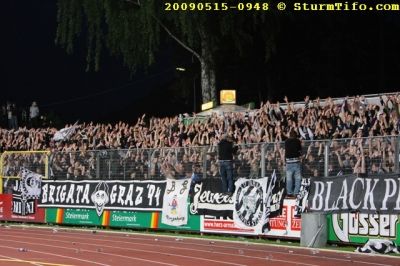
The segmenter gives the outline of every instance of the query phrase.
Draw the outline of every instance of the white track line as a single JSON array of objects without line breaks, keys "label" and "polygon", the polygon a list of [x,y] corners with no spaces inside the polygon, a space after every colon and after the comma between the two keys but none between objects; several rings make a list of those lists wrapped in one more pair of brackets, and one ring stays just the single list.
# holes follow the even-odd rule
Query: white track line
[{"label": "white track line", "polygon": [[[354,262],[369,265],[386,266],[389,264],[374,263],[363,261],[347,259],[327,257],[320,254],[316,255],[290,253],[279,251],[252,249],[244,247],[222,246],[217,246],[218,248],[222,248],[234,250],[241,250],[255,252],[253,251],[263,252],[286,255],[307,257],[310,258],[314,258],[328,260],[340,261],[348,263]],[[162,247],[177,249],[186,249],[201,252],[217,253],[226,255],[243,256],[243,255],[219,252],[204,250],[193,249],[176,247],[176,246],[163,246]],[[77,232],[68,232],[62,231],[60,232],[66,235],[75,236],[73,237],[80,236],[87,237],[87,233],[81,233],[82,231],[80,228]],[[300,247],[285,246],[273,245],[274,247],[292,249],[309,250],[304,248]],[[150,241],[152,236],[144,235],[149,237],[147,238],[128,238],[134,240],[143,240]],[[190,245],[206,247],[210,247],[210,245],[198,243],[190,243]],[[106,241],[116,243],[121,243],[121,241],[110,240],[108,239],[96,239],[99,241]],[[354,254],[356,253],[344,252],[355,256],[369,256],[361,253]],[[99,234],[96,236],[102,236],[103,238],[107,238],[108,232],[104,232],[104,234]],[[148,245],[155,246],[151,244],[146,244],[139,242],[134,244],[147,246]],[[114,238],[121,239],[125,239],[124,237],[112,236]],[[291,263],[300,264],[299,262],[286,261],[287,263]],[[203,241],[204,239],[190,238],[188,239],[195,240],[199,240]],[[34,232],[30,234],[40,235],[33,230],[29,230]],[[263,257],[251,257],[258,259],[266,259]],[[171,236],[167,236],[169,239],[177,237]],[[233,242],[239,244],[245,244],[242,242]],[[174,243],[174,241],[165,241],[169,243]],[[269,244],[260,244],[266,247]],[[82,230],[88,232],[92,231],[94,230]],[[230,241],[222,241],[228,243],[233,243]],[[133,244],[132,242],[123,242],[129,244]],[[329,250],[319,250],[323,252]],[[159,242],[163,242],[164,240],[159,240]],[[336,253],[344,253],[340,251]],[[334,253],[334,251],[328,251]],[[245,243],[248,244],[253,244],[251,243]],[[214,241],[218,242],[219,240]]]},{"label": "white track line", "polygon": [[[207,253],[224,255],[231,256],[247,258],[261,260],[265,261],[267,259],[264,257],[255,256],[251,256],[240,254],[235,254],[222,252],[206,250],[202,250],[191,248],[172,246],[160,245],[156,245],[163,248],[169,248],[179,250],[183,250],[195,252],[200,252]],[[147,244],[139,242],[130,242],[113,240],[101,239],[97,239],[97,241],[109,242],[119,244],[139,245],[144,246],[154,247],[154,244]],[[315,265],[313,264],[301,263],[297,261],[284,261],[277,259],[270,259],[270,261],[279,261],[299,265]],[[67,236],[57,235],[61,238],[72,238],[71,241],[76,239],[71,236]],[[98,246],[96,244],[92,244],[92,242],[88,243],[81,243],[82,244],[94,246]],[[24,237],[23,238],[36,240],[38,238],[32,237]],[[59,241],[63,243],[70,243],[70,241],[52,240],[53,241]],[[102,247],[107,247],[118,248],[113,246],[102,245]],[[219,246],[212,246],[208,245],[207,247],[211,247],[226,248]],[[263,250],[257,250],[266,253],[269,251]],[[245,250],[240,248],[235,248],[239,250]],[[249,251],[255,251],[250,249],[245,249]],[[191,258],[196,259],[196,257],[191,256]],[[125,249],[127,248],[119,247],[121,249]],[[131,239],[132,240],[136,240],[135,238]],[[33,232],[29,234],[34,234]],[[287,254],[286,252],[282,254]],[[220,261],[217,262],[221,263]],[[170,242],[173,243],[175,242]]]},{"label": "white track line", "polygon": [[45,266],[42,264],[40,264],[36,262],[26,261],[28,260],[23,260],[18,258],[6,256],[4,255],[0,255],[0,257],[4,258],[9,259],[16,262],[23,262],[31,264],[37,266]]},{"label": "white track line", "polygon": [[[82,262],[88,263],[105,266],[112,266],[108,264],[99,263],[83,259],[79,259],[79,258],[61,255],[53,253],[46,252],[29,249],[29,252],[31,252],[48,255],[64,258],[81,261]],[[2,239],[2,242],[8,241],[10,242],[14,242],[28,244],[39,245],[36,243],[31,243],[20,241],[15,241],[6,239]],[[0,245],[0,248],[14,249],[17,247],[13,247],[5,246]],[[48,245],[44,245],[49,247],[53,247],[55,246]],[[64,247],[63,249],[68,249]]]},{"label": "white track line", "polygon": [[[165,263],[157,261],[139,258],[126,256],[117,254],[102,252],[102,254],[125,258],[128,258],[134,260],[142,261],[148,263],[158,264],[172,266],[178,266],[175,264]],[[48,245],[44,244],[40,244],[36,242],[31,242],[6,239],[1,241],[6,241],[33,245],[49,247],[55,247],[63,249],[76,250],[76,248],[68,248],[60,246]],[[93,264],[101,265],[106,266],[110,266],[112,265],[100,263],[92,261],[80,259],[72,257],[60,255],[57,255],[53,253],[50,253],[34,250],[29,249],[29,251],[45,254],[53,254],[53,255],[67,258],[71,258],[79,260],[85,262],[89,262]],[[99,254],[93,251],[84,249],[79,249],[84,252]],[[41,238],[32,238],[38,240],[44,240]],[[69,243],[70,242],[64,241],[59,241],[61,242]],[[82,244],[89,245],[84,243],[80,242],[78,243]],[[18,237],[16,236],[8,236],[11,237]],[[51,240],[53,241],[57,241],[59,240]],[[112,245],[108,247],[112,248]],[[23,236],[20,237],[24,238]]]},{"label": "white track line", "polygon": [[[100,237],[103,239],[96,238],[96,241],[105,241],[115,243],[119,243],[134,244],[132,241],[128,242],[125,240],[142,241],[140,240],[149,241],[153,241],[149,238],[131,238],[114,236],[110,236],[102,234],[97,234],[96,237]],[[87,234],[72,232],[68,232],[60,231],[60,237],[69,238],[84,237],[85,239],[88,235]],[[217,247],[222,249],[226,248],[228,249],[243,250],[247,250],[253,252],[258,251],[256,252],[261,252],[265,253],[268,252],[267,250],[253,249],[237,247],[215,246],[212,247]],[[215,253],[208,250],[201,250],[188,248],[184,248],[175,246],[158,245],[161,247],[178,249],[204,252]],[[192,243],[188,243],[191,245],[200,246],[209,248],[211,244]],[[135,244],[146,246],[154,246],[154,244],[146,244],[142,242],[135,242]],[[30,235],[43,236],[36,231],[31,230]],[[159,239],[159,243],[160,242],[174,243],[179,244],[175,241],[167,241]],[[222,253],[220,254],[233,255],[240,256],[240,255],[228,253]],[[181,242],[184,244],[189,244],[186,242]],[[262,257],[255,257],[258,258],[265,259]],[[110,238],[114,239],[116,240],[110,240]],[[200,239],[193,239],[196,240],[202,240]],[[214,241],[217,242],[219,241]],[[243,244],[245,243],[240,243]]]},{"label": "white track line", "polygon": [[[388,264],[373,263],[364,261],[327,257],[320,254],[316,255],[298,254],[294,253],[290,254],[285,252],[277,251],[253,249],[228,246],[216,246],[219,248],[223,248],[237,250],[245,250],[253,252],[255,251],[264,252],[287,255],[301,256],[305,257],[329,260],[341,261],[349,263],[353,262],[370,265],[374,265],[387,266]],[[98,230],[102,232],[101,236],[105,238],[110,235],[112,238],[125,239],[124,234],[145,236],[142,238],[128,238],[131,240],[141,240],[152,241],[148,238],[157,237],[170,238],[176,238],[176,236],[153,235],[138,233],[132,233]],[[94,229],[85,229],[63,228],[70,231],[59,231],[61,233],[72,236],[82,236],[87,237],[87,234],[81,232],[90,232]],[[246,243],[246,245],[254,245],[266,247],[269,246],[280,248],[294,249],[309,250],[301,247],[286,246],[258,243]],[[242,256],[246,257],[248,256],[227,253],[203,250],[166,246],[161,246],[163,247],[192,250],[200,252],[207,252],[227,255]],[[369,256],[361,253],[354,253],[343,251],[336,251],[321,249],[317,249],[322,252],[326,251],[330,253],[345,253],[357,256]],[[32,230],[34,235],[38,235],[36,228],[48,230],[51,232],[52,228],[46,227],[21,226]],[[219,240],[213,240],[216,242],[220,242],[240,244],[245,244],[239,241]],[[188,239],[196,241],[210,241],[209,238],[208,240],[183,236],[182,239]],[[211,245],[196,243],[190,243],[190,245],[208,247]],[[121,241],[115,241],[107,239],[96,239],[101,241],[116,242],[121,243]],[[150,244],[145,244],[140,242],[135,244],[154,246]],[[264,258],[251,256],[251,258],[264,259]],[[173,241],[164,241],[169,243],[173,243]],[[290,261],[284,261],[290,263],[294,263]],[[125,243],[134,244],[131,242],[127,242]],[[299,262],[295,262],[296,264],[300,264]],[[120,237],[114,235],[121,235]],[[21,227],[20,225],[15,227]],[[61,227],[59,230],[63,230]],[[165,240],[160,240],[161,242]]]},{"label": "white track line", "polygon": [[[119,247],[121,246],[114,247],[116,246],[101,245],[101,247],[116,249],[141,252],[155,254],[164,255],[172,257],[176,257],[187,258],[192,260],[194,259],[217,263],[222,264],[238,266],[244,266],[244,264],[240,264],[221,261],[203,258],[183,255],[167,253],[163,252],[152,251],[141,249],[129,248]],[[120,256],[125,258],[129,258],[133,259],[142,260],[146,262],[151,262],[166,265],[177,265],[175,264],[171,264],[143,259],[138,258],[134,257],[130,257],[117,254],[111,253],[102,252],[102,254],[107,254],[111,256]],[[51,245],[42,244],[38,244],[37,242],[31,242],[14,240],[6,239],[6,241],[29,244],[42,246],[55,247]],[[93,246],[97,247],[98,244],[79,242],[80,244],[88,246]],[[39,238],[20,236],[20,238],[36,240],[44,240]],[[65,243],[70,243],[70,241],[53,240],[51,241],[55,241]],[[98,254],[95,251],[86,250],[80,249],[84,251],[90,252]],[[19,237],[17,236],[7,236],[8,238],[13,237]],[[117,241],[111,241],[115,243],[120,243]],[[105,240],[99,240],[102,241],[107,241]],[[149,245],[154,246],[155,245]]]}]

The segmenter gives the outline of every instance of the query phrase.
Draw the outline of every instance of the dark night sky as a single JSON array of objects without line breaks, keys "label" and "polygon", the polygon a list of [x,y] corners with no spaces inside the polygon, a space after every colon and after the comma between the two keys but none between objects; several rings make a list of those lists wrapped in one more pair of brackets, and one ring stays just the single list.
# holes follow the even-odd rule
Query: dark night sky
[{"label": "dark night sky", "polygon": [[166,86],[174,77],[174,66],[169,62],[165,54],[160,54],[160,62],[149,69],[147,74],[138,73],[132,77],[129,72],[118,59],[112,58],[105,53],[100,72],[85,72],[86,65],[84,49],[72,55],[67,55],[65,51],[54,43],[56,28],[56,0],[26,1],[8,1],[7,12],[3,9],[5,21],[2,26],[7,34],[3,34],[2,52],[4,56],[1,65],[2,69],[1,84],[2,91],[1,104],[10,99],[22,105],[29,106],[33,100],[37,101],[41,110],[48,111],[53,110],[66,121],[85,120],[134,120],[139,113],[146,112],[145,108],[136,114],[130,115],[126,112],[132,112],[132,107],[143,99],[147,100],[154,88]]},{"label": "dark night sky", "polygon": [[[67,55],[63,49],[54,45],[56,23],[56,0],[29,1],[25,0],[7,0],[2,4],[1,13],[2,36],[1,41],[1,74],[0,78],[1,104],[8,100],[16,101],[20,106],[28,106],[35,99],[43,111],[53,110],[68,122],[79,119],[101,121],[121,119],[127,121],[135,120],[138,115],[144,112],[169,114],[164,111],[169,103],[152,105],[160,90],[167,88],[176,80],[175,65],[168,59],[171,52],[168,48],[160,52],[157,64],[149,69],[147,74],[139,73],[131,77],[128,71],[119,60],[104,55],[100,73],[86,72],[85,52],[81,51],[73,55]],[[279,36],[277,50],[269,65],[261,69],[255,64],[250,63],[255,69],[245,73],[233,62],[219,80],[219,88],[234,88],[238,90],[239,102],[258,101],[267,99],[281,99],[286,94],[295,100],[299,100],[307,94],[314,96],[342,96],[346,94],[373,93],[398,90],[400,78],[400,45],[399,40],[400,30],[399,15],[387,14],[380,16],[352,14],[353,18],[349,20],[337,16],[327,19],[327,13],[323,19],[315,15],[298,15],[286,20]],[[192,97],[189,104],[170,112],[192,112]],[[267,91],[263,88],[268,82],[275,91]],[[264,71],[270,73],[271,77],[266,81]],[[355,52],[354,47],[360,47],[362,51]],[[242,80],[253,80],[254,84],[246,81],[244,85]],[[239,72],[246,78],[241,80]]]}]

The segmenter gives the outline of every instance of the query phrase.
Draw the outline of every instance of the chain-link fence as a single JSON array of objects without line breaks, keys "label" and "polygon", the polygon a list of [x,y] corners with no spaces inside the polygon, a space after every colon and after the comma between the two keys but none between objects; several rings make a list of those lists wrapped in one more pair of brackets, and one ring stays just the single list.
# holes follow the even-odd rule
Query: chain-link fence
[{"label": "chain-link fence", "polygon": [[20,174],[21,169],[24,168],[39,174],[46,176],[48,168],[48,152],[44,151],[36,151],[38,152],[30,151],[8,151],[1,154],[0,159],[0,173],[3,178],[18,178]]},{"label": "chain-link fence", "polygon": [[45,151],[7,151],[0,155],[0,194],[5,193],[12,193],[13,187],[15,183],[15,180],[20,178],[22,173],[21,170],[25,169],[39,174],[46,178],[48,177],[49,164],[48,163],[49,156],[49,152]]},{"label": "chain-link fence", "polygon": [[[43,175],[48,172],[48,178],[78,180],[88,179],[143,180],[161,180],[167,178],[181,178],[197,176],[199,178],[212,177],[219,178],[219,170],[217,148],[213,146],[204,146],[200,147],[189,147],[154,149],[104,150],[69,152],[42,153],[28,152],[8,152],[2,155],[1,172],[3,178],[18,175],[18,171],[22,166]],[[399,172],[399,136],[386,136],[366,138],[307,141],[302,142],[303,150],[302,173],[303,177],[310,177],[333,176],[344,174],[367,174],[392,173]],[[279,178],[285,178],[285,153],[284,142],[268,143],[244,144],[238,146],[238,151],[234,157],[234,177],[257,178],[270,175],[275,171]]]},{"label": "chain-link fence", "polygon": [[399,166],[399,141],[398,137],[392,136],[387,136],[383,137],[366,138],[348,139],[343,139],[330,141],[327,148],[328,158],[327,156],[328,171],[327,176],[346,174],[370,174],[393,173],[398,172]]}]

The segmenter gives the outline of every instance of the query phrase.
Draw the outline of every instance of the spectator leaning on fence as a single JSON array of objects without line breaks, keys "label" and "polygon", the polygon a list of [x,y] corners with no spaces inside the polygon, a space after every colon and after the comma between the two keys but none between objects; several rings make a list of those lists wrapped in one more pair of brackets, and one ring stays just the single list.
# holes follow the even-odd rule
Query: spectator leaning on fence
[{"label": "spectator leaning on fence", "polygon": [[301,178],[301,151],[302,149],[300,140],[297,138],[297,134],[295,130],[291,130],[289,137],[285,142],[285,151],[286,173],[286,182],[287,196],[290,197],[296,196],[300,192]]},{"label": "spectator leaning on fence", "polygon": [[234,193],[233,174],[233,155],[237,150],[237,146],[234,146],[232,138],[226,134],[222,134],[221,140],[218,144],[218,148],[219,164],[220,172],[222,183],[222,192],[226,192],[230,194]]}]

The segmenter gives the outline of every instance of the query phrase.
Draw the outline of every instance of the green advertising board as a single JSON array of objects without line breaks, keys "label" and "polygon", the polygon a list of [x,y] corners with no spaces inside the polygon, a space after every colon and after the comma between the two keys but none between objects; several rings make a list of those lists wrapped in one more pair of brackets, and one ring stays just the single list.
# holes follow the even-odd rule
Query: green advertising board
[{"label": "green advertising board", "polygon": [[46,218],[45,219],[46,223],[57,223],[57,208],[46,208],[45,215]]},{"label": "green advertising board", "polygon": [[111,211],[109,223],[110,227],[136,228],[143,228],[160,229],[171,230],[194,231],[200,231],[200,215],[191,215],[188,209],[188,224],[181,226],[172,226],[161,223],[162,217],[162,212],[144,212],[122,211]]},{"label": "green advertising board", "polygon": [[340,214],[333,214],[327,215],[328,229],[328,241],[333,242],[355,243],[360,244],[364,244],[370,239],[387,239],[395,241],[400,246],[400,226],[399,215],[379,214],[346,213],[342,213]]},{"label": "green advertising board", "polygon": [[46,208],[46,222],[49,223],[66,224],[81,225],[98,226],[102,225],[102,216],[98,216],[95,210],[91,209],[72,209],[50,208]]},{"label": "green advertising board", "polygon": [[88,225],[101,225],[102,223],[102,216],[98,216],[95,210],[91,209],[66,209],[64,213],[64,224]]},{"label": "green advertising board", "polygon": [[172,230],[195,231],[200,231],[200,216],[196,215],[191,215],[188,210],[188,224],[181,226],[171,226],[160,223],[162,215],[161,212],[149,212],[127,211],[104,211],[100,218],[94,209],[74,209],[52,208],[46,208],[46,222],[49,223],[64,224],[75,225],[115,227],[126,228],[140,228],[159,229]]},{"label": "green advertising board", "polygon": [[152,212],[145,212],[123,211],[111,211],[109,223],[109,226],[113,227],[134,228],[150,228],[152,216]]},{"label": "green advertising board", "polygon": [[192,215],[189,210],[190,206],[188,206],[188,221],[186,225],[178,226],[172,226],[164,224],[161,222],[162,216],[160,213],[159,218],[158,228],[161,229],[174,230],[191,231],[195,231],[199,232],[200,230],[200,215]]}]

